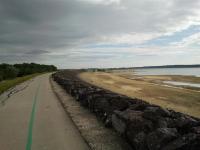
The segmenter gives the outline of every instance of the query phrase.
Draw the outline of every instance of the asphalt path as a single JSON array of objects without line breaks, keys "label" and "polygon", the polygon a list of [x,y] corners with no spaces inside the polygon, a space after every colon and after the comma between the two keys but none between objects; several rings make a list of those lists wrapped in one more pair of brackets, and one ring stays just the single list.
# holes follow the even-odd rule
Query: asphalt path
[{"label": "asphalt path", "polygon": [[[32,82],[29,81],[23,84],[27,84],[22,89],[20,85],[15,87],[17,92],[13,94],[8,98],[0,106],[0,149],[3,150],[88,150],[89,148],[80,134],[76,127],[73,123],[60,104],[57,98],[52,90],[51,85],[49,80],[50,74],[44,74],[33,79]],[[21,88],[19,91],[17,88]]]}]

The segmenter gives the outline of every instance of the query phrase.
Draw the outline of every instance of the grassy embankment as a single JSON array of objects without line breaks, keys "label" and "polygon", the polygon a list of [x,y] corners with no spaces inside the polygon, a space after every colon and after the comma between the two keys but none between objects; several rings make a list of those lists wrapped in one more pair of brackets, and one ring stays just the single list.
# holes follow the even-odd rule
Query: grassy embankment
[{"label": "grassy embankment", "polygon": [[18,77],[13,79],[1,81],[0,84],[0,94],[1,94],[5,91],[12,87],[14,87],[14,86],[30,79],[39,75],[41,75],[41,73],[37,73],[35,74],[27,75],[22,77]]},{"label": "grassy embankment", "polygon": [[[164,86],[161,84],[156,84],[152,82],[163,80],[161,79],[166,80],[166,77],[167,78],[174,81],[184,81],[188,80],[191,82],[192,80],[196,83],[200,81],[200,78],[187,78],[175,76],[171,77],[167,76],[159,77],[145,77],[135,78],[132,76],[128,78],[127,76],[122,75],[113,73],[97,72],[94,73],[90,72],[84,72],[79,75],[80,78],[85,81],[95,85],[112,91],[118,93],[125,95],[126,95],[133,98],[136,97],[143,100],[153,104],[159,105],[165,108],[169,108],[174,110],[198,117],[200,118],[200,92],[195,90],[192,90],[184,88],[168,87]],[[157,78],[153,80],[152,78]]]}]

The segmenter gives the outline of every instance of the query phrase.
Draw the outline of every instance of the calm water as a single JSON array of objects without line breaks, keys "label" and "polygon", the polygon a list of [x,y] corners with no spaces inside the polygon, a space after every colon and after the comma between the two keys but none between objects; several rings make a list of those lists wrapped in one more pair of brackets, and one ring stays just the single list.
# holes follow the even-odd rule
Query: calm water
[{"label": "calm water", "polygon": [[169,81],[164,81],[164,83],[175,85],[180,86],[187,86],[200,88],[200,84],[189,83],[183,82]]},{"label": "calm water", "polygon": [[200,77],[200,68],[152,68],[148,69],[134,69],[135,73],[138,75],[179,75],[194,76]]}]

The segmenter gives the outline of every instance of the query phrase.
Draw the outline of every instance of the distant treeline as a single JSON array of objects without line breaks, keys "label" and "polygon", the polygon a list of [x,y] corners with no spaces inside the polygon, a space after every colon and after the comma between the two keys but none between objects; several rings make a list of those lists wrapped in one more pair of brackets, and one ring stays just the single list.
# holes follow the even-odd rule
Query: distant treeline
[{"label": "distant treeline", "polygon": [[27,75],[36,73],[40,73],[47,72],[55,71],[58,69],[55,66],[51,65],[44,65],[32,63],[28,64],[30,63],[25,63],[21,64],[16,64],[12,65],[8,64],[0,64],[0,81],[8,79],[13,79],[11,78],[19,77]]},{"label": "distant treeline", "polygon": [[196,64],[192,65],[171,65],[155,66],[151,66],[135,67],[128,67],[112,68],[94,68],[82,69],[85,70],[94,72],[97,71],[105,71],[120,70],[135,69],[144,69],[159,68],[200,68],[200,65],[199,64]]}]

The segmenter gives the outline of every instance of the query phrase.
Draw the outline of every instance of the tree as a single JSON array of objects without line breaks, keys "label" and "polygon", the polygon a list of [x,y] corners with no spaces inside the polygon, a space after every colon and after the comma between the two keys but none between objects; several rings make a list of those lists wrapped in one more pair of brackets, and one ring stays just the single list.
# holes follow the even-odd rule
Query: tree
[{"label": "tree", "polygon": [[18,73],[18,69],[11,65],[7,64],[0,64],[0,79],[4,80],[7,79],[11,79],[17,77]]},{"label": "tree", "polygon": [[58,69],[55,66],[51,65],[44,65],[32,63],[28,64],[30,63],[24,63],[22,64],[16,64],[12,65],[6,64],[0,64],[0,81],[8,79],[13,79],[11,78],[19,77],[31,74],[37,73],[50,72],[55,71]]}]

